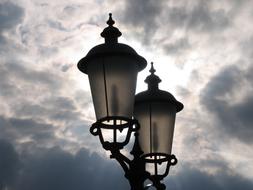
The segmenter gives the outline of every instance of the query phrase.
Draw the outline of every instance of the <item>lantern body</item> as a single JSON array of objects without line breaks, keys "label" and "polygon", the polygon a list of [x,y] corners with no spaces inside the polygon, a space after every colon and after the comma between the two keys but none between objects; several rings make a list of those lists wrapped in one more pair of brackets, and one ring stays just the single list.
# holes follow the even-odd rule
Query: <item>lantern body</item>
[{"label": "lantern body", "polygon": [[118,43],[118,39],[121,35],[121,32],[114,26],[115,22],[112,18],[112,14],[109,14],[109,19],[107,22],[108,26],[103,31],[101,35],[105,40],[104,44],[97,45],[90,50],[87,55],[78,62],[78,66],[79,70],[88,75],[90,84],[96,117],[97,121],[102,122],[108,125],[118,125],[118,121],[121,124],[124,120],[125,122],[129,119],[132,119],[134,102],[134,97],[136,86],[137,73],[146,67],[146,61],[144,58],[137,54],[135,50],[126,44]]},{"label": "lantern body", "polygon": [[149,162],[155,163],[157,169],[157,163],[167,162],[171,160],[171,154],[173,138],[176,113],[183,109],[183,104],[177,101],[174,96],[170,93],[159,89],[158,84],[162,81],[158,76],[154,74],[155,70],[152,62],[151,64],[150,75],[144,80],[148,85],[148,90],[138,93],[135,97],[134,117],[139,121],[140,125],[139,139],[141,148],[144,152],[143,157]]},{"label": "lantern body", "polygon": [[134,115],[139,121],[141,127],[139,133],[139,139],[141,148],[145,155],[152,153],[161,153],[169,155],[171,154],[172,145],[174,129],[175,120],[176,112],[176,107],[168,102],[156,101],[151,101],[149,102],[141,102],[135,105]]},{"label": "lantern body", "polygon": [[175,165],[177,161],[176,160],[175,156],[171,154],[173,138],[176,113],[183,109],[183,104],[177,101],[173,95],[168,92],[159,89],[158,84],[162,81],[159,77],[154,74],[155,70],[152,62],[150,72],[152,73],[144,80],[148,85],[148,90],[141,92],[135,96],[134,117],[138,120],[140,124],[139,139],[140,146],[144,154],[141,156],[144,158],[146,165],[145,164],[146,169],[150,174],[153,179],[161,179],[168,174],[170,165]]},{"label": "lantern body", "polygon": [[121,32],[117,28],[113,26],[115,22],[113,21],[111,13],[109,15],[109,19],[107,22],[108,26],[102,31],[101,36],[105,39],[105,43],[93,47],[78,63],[78,67],[80,71],[88,75],[89,79],[93,102],[97,121],[91,126],[90,131],[93,135],[98,135],[103,146],[106,150],[117,149],[122,149],[129,141],[132,132],[137,130],[136,124],[139,123],[133,118],[134,96],[135,98],[136,81],[138,72],[145,68],[147,63],[144,58],[137,54],[135,50],[126,44],[118,43],[118,39],[121,35]]},{"label": "lantern body", "polygon": [[89,79],[96,116],[97,120],[105,117],[112,116],[121,116],[131,118],[133,114],[134,97],[136,86],[136,82],[138,70],[138,66],[134,59],[130,57],[117,55],[113,55],[111,56],[99,57],[91,61],[87,66],[87,71]]}]

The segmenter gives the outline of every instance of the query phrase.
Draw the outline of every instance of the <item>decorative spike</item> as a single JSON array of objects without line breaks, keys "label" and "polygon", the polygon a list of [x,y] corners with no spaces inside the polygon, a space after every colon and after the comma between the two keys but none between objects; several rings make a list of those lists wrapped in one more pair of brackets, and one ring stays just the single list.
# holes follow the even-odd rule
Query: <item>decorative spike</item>
[{"label": "decorative spike", "polygon": [[110,12],[109,14],[109,18],[107,22],[108,25],[110,25],[106,27],[101,34],[101,36],[105,38],[105,43],[111,44],[119,42],[118,41],[118,37],[122,36],[121,35],[121,33],[118,28],[117,28],[113,26],[115,22],[112,18],[112,14]]},{"label": "decorative spike", "polygon": [[154,68],[153,64],[155,63],[151,62],[151,67],[149,71],[151,74],[148,76],[147,77],[145,80],[145,81],[148,85],[148,89],[152,90],[156,90],[158,89],[158,85],[161,81],[161,80],[158,76],[154,74],[156,71]]},{"label": "decorative spike", "polygon": [[107,23],[109,26],[113,26],[115,23],[115,22],[112,18],[112,13],[109,13],[109,18],[107,22]]},{"label": "decorative spike", "polygon": [[132,151],[129,153],[131,154],[135,157],[139,157],[144,153],[141,149],[139,142],[139,138],[137,137],[139,137],[139,133],[137,132],[134,133],[135,139],[135,140]]},{"label": "decorative spike", "polygon": [[155,63],[151,62],[151,69],[149,71],[152,75],[157,71],[155,70],[153,64]]}]

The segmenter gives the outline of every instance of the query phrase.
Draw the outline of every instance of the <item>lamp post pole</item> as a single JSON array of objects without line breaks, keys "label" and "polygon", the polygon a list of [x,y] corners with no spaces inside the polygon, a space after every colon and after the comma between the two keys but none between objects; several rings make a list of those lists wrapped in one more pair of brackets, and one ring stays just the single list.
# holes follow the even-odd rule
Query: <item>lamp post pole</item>
[{"label": "lamp post pole", "polygon": [[[171,154],[174,127],[176,112],[183,110],[183,104],[177,101],[172,94],[158,89],[158,83],[161,82],[160,78],[154,74],[155,70],[152,63],[150,74],[145,81],[148,85],[148,90],[135,95],[136,83],[138,72],[145,68],[147,63],[144,58],[137,54],[135,50],[126,44],[118,43],[118,38],[122,34],[117,28],[112,25],[116,24],[109,13],[108,28],[107,26],[100,35],[105,38],[105,43],[96,46],[89,51],[87,55],[78,62],[78,69],[82,72],[88,75],[89,79],[93,102],[97,121],[91,125],[90,131],[94,136],[98,136],[104,149],[111,152],[110,158],[116,160],[122,167],[128,180],[132,190],[143,190],[149,188],[144,186],[144,182],[148,179],[152,181],[154,187],[159,190],[165,190],[166,186],[160,182],[168,175],[170,166],[175,165],[177,161],[176,157]],[[133,157],[131,160],[120,151],[129,143],[132,133],[135,137],[133,148],[130,153]],[[166,165],[165,172],[161,173],[160,170],[163,163]],[[110,138],[105,134],[105,130],[111,134]],[[151,169],[146,166],[151,163]]]}]

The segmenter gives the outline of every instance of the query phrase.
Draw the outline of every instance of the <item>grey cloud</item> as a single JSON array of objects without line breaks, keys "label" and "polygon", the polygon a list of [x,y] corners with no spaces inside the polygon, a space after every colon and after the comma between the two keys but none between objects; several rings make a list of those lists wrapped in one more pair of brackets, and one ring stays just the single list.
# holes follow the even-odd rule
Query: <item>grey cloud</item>
[{"label": "grey cloud", "polygon": [[7,42],[6,38],[2,35],[2,32],[13,28],[23,20],[24,16],[24,9],[17,5],[7,1],[8,2],[0,2],[0,44],[2,44],[0,47],[0,50],[5,49],[7,48],[2,46],[4,45],[3,44],[6,44]]},{"label": "grey cloud", "polygon": [[64,64],[65,65],[62,65],[61,70],[62,72],[66,72],[74,65],[70,64]]},{"label": "grey cloud", "polygon": [[54,130],[52,125],[36,122],[31,119],[6,118],[2,116],[0,116],[0,128],[1,132],[0,135],[0,139],[4,139],[15,144],[24,139],[28,139],[34,143],[39,145],[41,146],[43,145],[54,144],[54,143],[56,139],[54,135]]},{"label": "grey cloud", "polygon": [[72,189],[79,190],[88,189],[92,190],[105,189],[129,189],[129,186],[123,176],[123,172],[120,171],[119,167],[115,167],[114,163],[107,161],[95,153],[91,153],[85,149],[81,149],[74,155],[62,150],[58,147],[47,149],[40,149],[32,153],[28,152],[24,152],[20,154],[21,168],[15,172],[18,174],[16,181],[11,184],[12,190],[35,190],[33,189],[42,190],[42,189],[53,190],[57,189],[66,190]]},{"label": "grey cloud", "polygon": [[[175,5],[178,3],[173,2],[169,5],[164,1],[154,2],[156,1],[148,1],[139,0],[135,1],[127,1],[127,5],[124,11],[124,20],[128,23],[134,26],[144,28],[143,32],[150,30],[158,30],[164,27],[171,27],[170,29],[174,30],[179,28],[189,30],[198,30],[204,32],[210,32],[216,30],[221,30],[227,27],[231,24],[227,13],[223,8],[212,10],[211,8],[212,2],[202,1],[198,1],[190,3],[185,2],[180,5]],[[152,35],[150,37],[155,33],[147,33]]]},{"label": "grey cloud", "polygon": [[164,1],[141,0],[128,0],[130,1],[126,1],[126,5],[123,14],[123,22],[132,26],[135,28],[141,29],[141,34],[142,42],[145,44],[150,44],[151,40],[150,38],[156,31],[158,27],[157,18],[160,14],[160,10],[161,11],[163,7]]},{"label": "grey cloud", "polygon": [[[0,153],[4,153],[0,158],[0,163],[4,163],[5,167],[0,172],[0,181],[4,187],[7,187],[14,190],[40,190],[44,189],[51,190],[59,189],[63,190],[72,189],[78,190],[85,189],[95,190],[104,189],[119,189],[126,190],[130,188],[127,181],[124,177],[122,169],[118,166],[116,162],[112,160],[102,158],[98,154],[89,152],[87,149],[81,149],[75,154],[71,154],[58,147],[54,147],[49,149],[43,148],[38,148],[31,151],[25,151],[18,153],[14,150],[13,146],[5,141],[0,140]],[[200,190],[204,189],[211,190],[215,189],[218,190],[226,189],[237,190],[237,189],[250,190],[253,186],[252,182],[238,175],[228,168],[228,164],[222,160],[206,160],[192,167],[190,163],[182,163],[180,170],[176,174],[168,176],[165,180],[167,187],[174,190],[193,189]],[[203,170],[203,168],[216,168],[220,169],[215,174],[210,174]]]},{"label": "grey cloud", "polygon": [[47,46],[42,45],[38,45],[38,52],[40,56],[47,58],[51,57],[57,54],[59,50],[59,48],[53,45]]},{"label": "grey cloud", "polygon": [[210,9],[208,6],[208,3],[205,1],[201,1],[200,3],[189,12],[187,16],[188,20],[187,26],[190,30],[190,28],[196,29],[202,31],[210,32],[218,30],[219,31],[229,26],[230,22],[228,16],[225,11],[226,10],[220,9],[212,11]]},{"label": "grey cloud", "polygon": [[85,149],[81,149],[75,154],[71,154],[63,150],[58,147],[54,147],[49,149],[43,148],[39,148],[32,150],[20,152],[21,153],[16,152],[12,145],[6,141],[0,140],[0,164],[1,168],[0,173],[0,188],[3,189],[7,188],[14,190],[35,190],[33,189],[42,190],[42,189],[53,190],[57,189],[66,190],[73,189],[78,190],[89,189],[93,190],[106,189],[129,189],[129,186],[125,180],[120,169],[110,162],[105,160],[96,153],[92,153]]},{"label": "grey cloud", "polygon": [[11,81],[8,80],[8,74],[4,68],[3,70],[3,66],[2,68],[0,64],[1,69],[0,70],[0,89],[1,89],[0,93],[0,97],[3,96],[7,96],[7,97],[12,94],[17,94],[17,90],[15,84]]},{"label": "grey cloud", "polygon": [[181,86],[177,86],[176,91],[178,92],[176,93],[185,98],[191,94],[191,91],[186,88],[185,88]]},{"label": "grey cloud", "polygon": [[[126,6],[123,11],[123,22],[132,26],[133,32],[137,32],[138,38],[141,38],[143,44],[155,47],[157,43],[163,48],[165,52],[172,53],[181,53],[179,50],[180,46],[183,51],[191,47],[191,45],[184,35],[186,35],[190,38],[197,34],[201,35],[206,34],[212,35],[214,33],[221,32],[232,24],[229,18],[229,13],[222,9],[223,8],[212,10],[211,7],[212,3],[208,1],[184,2],[180,4],[175,1],[168,2],[164,1],[148,1],[139,0],[135,1],[126,1]],[[173,33],[179,31],[184,34],[181,39],[173,43]],[[159,33],[160,43],[153,37]],[[172,41],[169,44],[168,41]]]},{"label": "grey cloud", "polygon": [[184,29],[189,32],[189,31],[201,33],[207,33],[218,32],[223,30],[230,26],[231,24],[229,17],[229,13],[224,11],[226,10],[221,8],[213,10],[209,7],[211,7],[211,2],[205,1],[198,1],[194,4],[195,3],[190,3],[185,6],[177,7],[170,7],[167,12],[166,10],[165,16],[166,14],[168,20],[167,21],[170,26],[170,23],[172,27]]},{"label": "grey cloud", "polygon": [[30,68],[26,67],[26,63],[14,60],[15,61],[7,62],[1,66],[0,64],[1,70],[1,79],[4,83],[4,81],[8,81],[13,85],[15,86],[15,79],[17,79],[16,83],[17,82],[32,82],[34,86],[37,82],[37,86],[39,84],[49,86],[56,88],[61,85],[54,74],[47,71],[38,71],[33,68]]},{"label": "grey cloud", "polygon": [[71,111],[66,110],[64,111],[58,110],[58,111],[54,113],[50,116],[49,117],[54,120],[63,121],[69,123],[70,123],[76,120],[80,120],[80,113],[76,112],[77,111],[73,111],[69,110]]},{"label": "grey cloud", "polygon": [[[32,67],[28,67],[25,62],[13,60],[0,65],[0,99],[5,100],[1,103],[3,104],[7,103],[13,112],[19,117],[31,118],[34,117],[38,120],[38,116],[41,118],[49,118],[57,120],[77,120],[80,115],[77,111],[77,106],[74,99],[62,96],[57,96],[59,92],[64,86],[61,76],[54,73],[48,70],[36,70]],[[85,99],[81,101],[91,102],[90,98],[88,98],[87,92],[78,93],[80,92],[76,93],[81,96],[79,98]]]},{"label": "grey cloud", "polygon": [[[14,111],[20,110],[22,114],[21,106],[24,105],[23,107],[36,107],[34,100],[40,101],[40,100],[50,96],[54,96],[64,85],[60,76],[50,71],[46,70],[40,71],[41,70],[36,70],[32,67],[28,67],[25,62],[13,60],[14,61],[7,62],[0,65],[0,99],[2,99],[2,104],[7,104]],[[24,113],[30,110],[25,108]],[[30,114],[34,115],[32,111]],[[37,108],[40,108],[38,104]],[[36,110],[42,110],[41,109]]]},{"label": "grey cloud", "polygon": [[179,54],[183,53],[191,47],[191,46],[187,38],[177,39],[174,43],[163,44],[163,48],[166,53],[173,54]]},{"label": "grey cloud", "polygon": [[[32,68],[27,67],[20,62],[18,66],[15,62],[11,63],[6,63],[0,66],[0,97],[2,110],[1,111],[2,116],[0,116],[0,137],[14,143],[23,142],[30,146],[29,143],[35,146],[41,146],[50,147],[54,145],[59,145],[73,147],[75,148],[80,146],[85,139],[84,137],[88,132],[88,128],[89,122],[81,118],[84,116],[79,111],[78,106],[90,106],[91,101],[87,92],[77,92],[78,97],[75,99],[70,97],[60,96],[59,92],[63,87],[62,79],[58,76],[46,71],[37,71]],[[72,143],[67,139],[59,138],[54,135],[59,132],[63,135],[74,134],[77,141]],[[7,118],[4,116],[8,111],[12,114]],[[89,145],[93,143],[92,139],[87,138],[89,141]]]},{"label": "grey cloud", "polygon": [[65,28],[61,22],[52,20],[48,20],[47,22],[50,27],[61,31],[67,32],[68,30],[69,29]]},{"label": "grey cloud", "polygon": [[67,15],[72,15],[78,11],[78,9],[82,8],[82,6],[80,5],[74,4],[70,4],[72,5],[68,5],[63,8],[63,13]]},{"label": "grey cloud", "polygon": [[0,31],[1,33],[4,29],[5,30],[9,29],[15,26],[22,21],[23,15],[24,17],[24,12],[23,8],[19,7],[18,5],[14,4],[11,2],[3,2],[1,3],[0,4]]},{"label": "grey cloud", "polygon": [[199,169],[204,167],[203,163],[199,165],[199,168],[189,166],[191,164],[184,165],[183,168],[177,175],[169,176],[166,182],[167,186],[168,187],[173,190],[181,190],[186,189],[203,190],[201,189],[210,190],[221,190],[225,189],[236,190],[241,189],[245,190],[249,190],[253,188],[253,182],[241,176],[234,173],[229,172],[229,169],[227,168],[227,164],[222,161],[217,161],[207,160],[207,163],[213,167],[215,167],[219,168],[219,170],[215,175],[202,171]]},{"label": "grey cloud", "polygon": [[63,11],[68,13],[69,14],[70,14],[76,10],[77,6],[72,5],[68,5],[64,7],[63,10]]},{"label": "grey cloud", "polygon": [[17,171],[19,168],[19,159],[18,155],[15,150],[13,146],[9,143],[8,142],[1,139],[0,140],[0,189],[4,189],[3,187],[9,186],[15,182],[17,175]]},{"label": "grey cloud", "polygon": [[[253,135],[253,130],[252,125],[253,121],[252,117],[253,109],[253,98],[252,94],[247,90],[253,89],[253,84],[251,79],[249,79],[252,74],[253,68],[252,67],[247,70],[242,70],[235,66],[229,66],[221,71],[214,77],[210,81],[202,92],[201,97],[201,103],[212,113],[216,116],[217,120],[216,124],[218,129],[224,130],[225,134],[232,136],[246,143],[253,143],[252,137]],[[244,91],[249,94],[244,95],[242,100],[236,103],[236,99],[230,98],[234,93],[243,95],[240,91]]]},{"label": "grey cloud", "polygon": [[[28,102],[24,103],[15,104],[12,111],[13,111],[15,116],[8,118],[0,115],[0,137],[8,140],[14,143],[23,142],[29,142],[34,144],[34,146],[41,146],[50,147],[54,145],[67,145],[69,142],[69,145],[75,147],[75,148],[81,146],[77,143],[83,143],[83,141],[89,139],[89,141],[85,144],[92,144],[93,140],[86,137],[89,127],[89,122],[85,120],[81,119],[81,115],[72,104],[69,104],[65,102],[64,98],[60,98],[64,101],[59,103],[59,105],[55,107],[52,105],[58,105],[56,104],[49,105],[53,107],[48,107],[51,100],[44,102],[44,105],[34,104],[34,105]],[[55,133],[60,133],[65,136],[68,133],[74,134],[76,139],[79,141],[72,144],[67,137],[67,139],[56,137]]]},{"label": "grey cloud", "polygon": [[[13,105],[12,107],[13,111],[17,117],[25,117],[34,118],[42,120],[45,119],[49,119],[52,121],[56,121],[70,123],[75,121],[79,121],[81,116],[79,112],[78,113],[77,108],[69,98],[63,97],[54,97],[50,96],[50,97],[36,103],[28,102],[27,100],[21,103]],[[58,98],[62,99],[61,102],[57,102]],[[56,100],[56,102],[53,101]]]},{"label": "grey cloud", "polygon": [[160,13],[161,8],[162,10],[163,1],[155,2],[151,0],[145,1],[146,0],[141,0],[133,1],[135,0],[131,0],[126,2],[127,3],[124,12],[125,13],[124,18],[127,23],[135,25],[135,24],[139,24],[144,27],[148,29],[148,28],[152,28],[151,26],[156,23],[155,19]]},{"label": "grey cloud", "polygon": [[21,40],[21,41],[23,44],[28,45],[28,42],[31,34],[30,33],[29,29],[28,28],[21,25],[18,29],[20,34]]},{"label": "grey cloud", "polygon": [[28,66],[27,68],[26,63],[22,62],[17,63],[14,61],[0,65],[0,97],[2,110],[0,114],[9,115],[9,119],[1,115],[1,131],[0,136],[11,141],[31,141],[36,145],[47,146],[45,147],[52,146],[54,143],[59,144],[66,144],[68,139],[55,138],[55,133],[59,131],[65,135],[69,132],[71,134],[78,130],[80,132],[75,135],[78,141],[75,146],[79,147],[78,143],[82,143],[84,141],[82,133],[86,134],[89,131],[84,126],[89,125],[87,120],[82,119],[83,116],[79,110],[80,105],[85,107],[90,106],[91,99],[88,92],[78,92],[74,93],[74,97],[67,97],[58,92],[65,87],[61,77],[46,70],[40,71]]},{"label": "grey cloud", "polygon": [[[98,154],[89,152],[87,149],[81,149],[75,154],[71,154],[58,147],[48,148],[38,148],[31,151],[22,151],[21,153],[17,153],[11,144],[7,143],[6,141],[0,140],[0,151],[1,155],[0,160],[0,164],[4,164],[5,167],[1,167],[0,174],[0,181],[2,186],[15,190],[40,190],[44,189],[51,190],[59,189],[63,190],[72,189],[78,190],[85,189],[95,190],[102,189],[128,189],[130,188],[127,181],[124,177],[122,169],[118,166],[116,162],[112,160],[102,158]],[[229,189],[234,190],[239,189],[250,190],[253,186],[252,182],[235,173],[230,169],[228,164],[222,160],[206,160],[198,164],[190,167],[190,163],[183,163],[180,169],[176,174],[168,176],[165,180],[167,187],[174,190],[193,189],[199,190],[204,189],[210,190],[217,189],[215,190]],[[216,168],[220,169],[215,174],[210,174],[203,170],[203,168]]]},{"label": "grey cloud", "polygon": [[65,97],[55,96],[48,99],[43,100],[42,104],[49,104],[47,105],[53,108],[56,107],[63,109],[61,110],[71,110],[75,109],[75,107],[74,103],[72,99]]},{"label": "grey cloud", "polygon": [[252,36],[248,38],[247,38],[243,41],[239,43],[239,44],[241,48],[241,53],[246,56],[242,57],[247,59],[248,58],[250,62],[252,61],[253,57],[253,50],[252,46],[253,42],[253,36]]}]

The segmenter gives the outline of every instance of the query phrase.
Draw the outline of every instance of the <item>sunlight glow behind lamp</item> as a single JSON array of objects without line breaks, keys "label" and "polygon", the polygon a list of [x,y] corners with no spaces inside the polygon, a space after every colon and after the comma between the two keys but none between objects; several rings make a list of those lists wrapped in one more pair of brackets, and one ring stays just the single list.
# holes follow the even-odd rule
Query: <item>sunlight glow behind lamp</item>
[{"label": "sunlight glow behind lamp", "polygon": [[[145,68],[147,64],[146,60],[135,52],[135,50],[129,46],[118,42],[118,38],[122,33],[114,26],[114,22],[110,13],[109,15],[108,25],[100,35],[105,38],[105,43],[94,47],[89,51],[87,55],[78,62],[78,66],[79,70],[88,75],[97,121],[91,126],[90,131],[94,136],[98,135],[103,148],[111,152],[111,158],[116,159],[122,167],[125,172],[125,176],[129,181],[132,190],[137,190],[148,189],[144,187],[144,181],[150,179],[155,187],[160,190],[166,189],[160,181],[168,174],[170,165],[175,165],[177,161],[175,156],[171,154],[175,118],[176,112],[183,110],[183,105],[179,102],[169,93],[158,89],[158,83],[161,81],[158,76],[154,75],[153,63],[151,69],[151,75],[144,81],[148,83],[148,90],[135,96],[136,82],[138,72]],[[133,150],[129,153],[133,155],[132,161],[119,151],[129,142],[132,132],[136,135]],[[166,164],[165,172],[160,173],[158,167],[164,163]],[[111,134],[111,139],[105,138],[105,132]],[[153,171],[148,170],[148,164],[153,164]],[[118,137],[124,135],[124,140]]]}]

